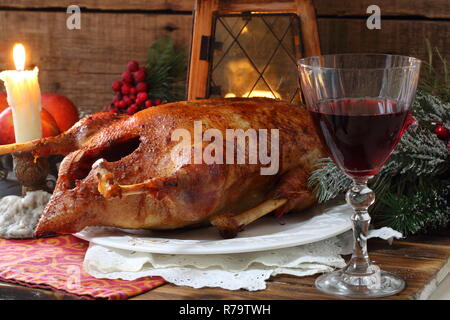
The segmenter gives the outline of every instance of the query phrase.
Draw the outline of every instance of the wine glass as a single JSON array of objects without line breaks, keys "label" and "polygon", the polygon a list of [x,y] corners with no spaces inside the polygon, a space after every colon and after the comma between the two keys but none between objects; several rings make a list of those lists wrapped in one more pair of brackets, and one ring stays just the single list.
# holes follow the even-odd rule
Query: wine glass
[{"label": "wine glass", "polygon": [[421,61],[415,58],[397,55],[377,54],[339,54],[309,57],[299,60],[298,64],[302,90],[306,104],[319,135],[330,156],[339,168],[343,172],[353,180],[353,185],[346,195],[346,200],[355,210],[351,218],[353,226],[353,234],[355,242],[353,254],[347,266],[340,270],[325,274],[316,279],[316,287],[325,293],[360,298],[372,298],[393,295],[403,290],[405,284],[403,280],[394,275],[381,270],[369,260],[367,249],[367,237],[371,218],[368,213],[368,207],[375,202],[375,193],[367,187],[367,181],[377,173],[388,159],[399,141],[404,131],[411,122],[411,107],[415,96]]}]

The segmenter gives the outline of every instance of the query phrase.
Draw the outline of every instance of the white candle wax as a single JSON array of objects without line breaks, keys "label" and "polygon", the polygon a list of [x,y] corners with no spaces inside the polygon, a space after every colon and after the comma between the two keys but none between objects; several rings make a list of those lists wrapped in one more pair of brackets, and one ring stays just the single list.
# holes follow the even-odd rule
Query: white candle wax
[{"label": "white candle wax", "polygon": [[0,80],[3,80],[6,88],[8,105],[12,107],[13,119],[16,143],[42,138],[41,111],[41,98],[40,89],[38,81],[38,67],[33,70],[8,70],[0,73]]}]

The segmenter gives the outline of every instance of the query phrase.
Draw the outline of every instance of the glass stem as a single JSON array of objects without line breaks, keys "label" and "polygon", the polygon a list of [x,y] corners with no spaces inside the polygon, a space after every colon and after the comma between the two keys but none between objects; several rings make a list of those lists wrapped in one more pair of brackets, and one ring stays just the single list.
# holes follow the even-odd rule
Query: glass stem
[{"label": "glass stem", "polygon": [[367,179],[362,181],[354,181],[354,184],[351,189],[346,193],[346,202],[351,205],[355,211],[351,219],[353,224],[354,248],[353,254],[351,259],[344,271],[347,274],[364,276],[372,274],[374,270],[371,266],[371,262],[369,259],[367,248],[367,239],[371,218],[368,212],[369,206],[373,204],[375,200],[375,194],[371,189],[367,187]]}]

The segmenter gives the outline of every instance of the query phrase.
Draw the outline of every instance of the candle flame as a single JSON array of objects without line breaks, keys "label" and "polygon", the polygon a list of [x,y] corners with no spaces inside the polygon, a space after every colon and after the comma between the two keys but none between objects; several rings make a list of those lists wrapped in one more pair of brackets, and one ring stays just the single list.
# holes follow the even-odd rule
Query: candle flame
[{"label": "candle flame", "polygon": [[[281,97],[279,93],[275,91],[271,92],[272,91],[258,90],[253,90],[253,91],[245,93],[245,94],[241,96],[247,98],[258,97],[262,97],[276,99],[281,99]],[[225,98],[233,98],[237,95],[231,92],[224,95]]]},{"label": "candle flame", "polygon": [[275,99],[279,99],[281,98],[278,92],[274,91],[273,92],[264,90],[253,90],[253,91],[245,93],[243,96],[244,97],[252,98],[253,97],[262,97]]},{"label": "candle flame", "polygon": [[25,66],[25,61],[26,55],[24,46],[20,43],[17,44],[16,43],[13,49],[13,55],[14,61],[16,68],[16,70],[20,71],[24,70]]}]

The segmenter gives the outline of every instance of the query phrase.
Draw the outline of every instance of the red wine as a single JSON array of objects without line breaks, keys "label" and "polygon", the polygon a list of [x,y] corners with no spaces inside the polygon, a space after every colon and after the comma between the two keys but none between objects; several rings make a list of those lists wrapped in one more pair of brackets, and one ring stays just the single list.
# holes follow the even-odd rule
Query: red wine
[{"label": "red wine", "polygon": [[408,107],[390,100],[366,99],[338,99],[340,100],[324,101],[317,105],[311,113],[314,122],[322,139],[335,163],[348,175],[353,178],[374,176],[387,160],[397,144],[407,126],[407,121],[409,114]]}]

